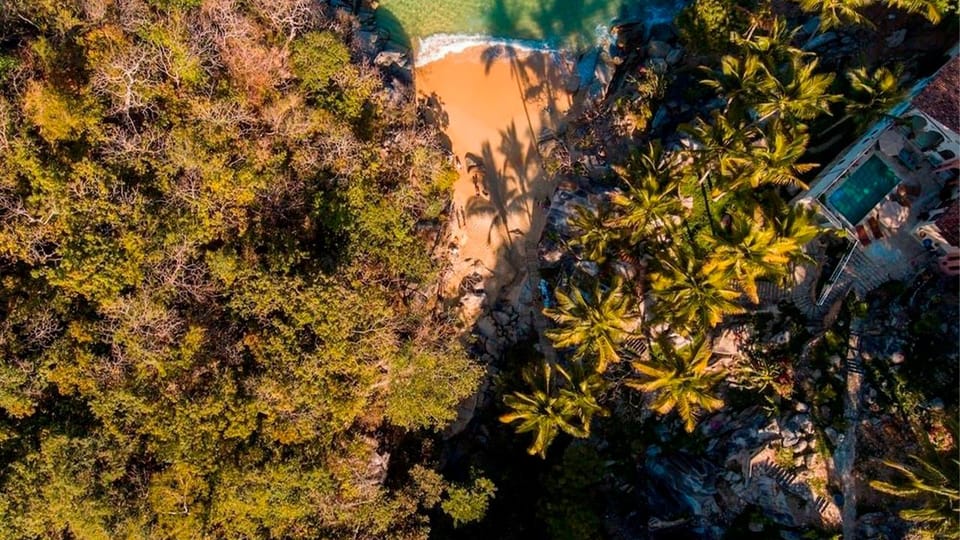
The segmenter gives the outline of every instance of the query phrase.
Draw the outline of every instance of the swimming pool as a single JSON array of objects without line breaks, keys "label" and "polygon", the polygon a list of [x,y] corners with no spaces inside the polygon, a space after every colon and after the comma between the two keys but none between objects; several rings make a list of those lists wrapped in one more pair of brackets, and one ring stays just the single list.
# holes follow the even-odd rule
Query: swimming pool
[{"label": "swimming pool", "polygon": [[873,155],[868,160],[845,179],[827,196],[828,205],[837,211],[852,225],[858,224],[901,180],[879,156]]}]

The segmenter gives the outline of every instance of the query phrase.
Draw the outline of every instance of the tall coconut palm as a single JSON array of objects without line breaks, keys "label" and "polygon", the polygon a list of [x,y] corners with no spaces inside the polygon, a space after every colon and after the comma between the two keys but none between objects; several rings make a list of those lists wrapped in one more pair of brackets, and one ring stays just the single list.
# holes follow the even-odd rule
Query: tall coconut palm
[{"label": "tall coconut palm", "polygon": [[825,31],[849,24],[858,24],[873,25],[861,13],[863,9],[874,3],[874,0],[799,0],[800,8],[807,12],[818,12],[820,19],[820,30]]},{"label": "tall coconut palm", "polygon": [[690,254],[682,250],[675,250],[672,257],[662,257],[659,262],[661,268],[651,274],[651,290],[658,302],[656,310],[660,313],[660,318],[670,323],[675,330],[688,332],[698,328],[711,328],[717,325],[725,315],[743,312],[743,308],[736,302],[741,293],[732,287],[733,275],[729,266],[725,267],[708,268]]},{"label": "tall coconut palm", "polygon": [[914,456],[910,456],[913,464],[909,466],[887,461],[883,464],[901,473],[902,479],[895,483],[874,480],[870,482],[871,487],[881,492],[903,498],[916,500],[921,503],[921,507],[901,510],[899,514],[903,519],[918,523],[923,538],[941,538],[960,539],[960,484],[957,479],[960,475],[957,468],[960,463],[951,459],[948,467],[940,467],[933,463]]},{"label": "tall coconut palm", "polygon": [[611,226],[624,231],[631,244],[636,244],[642,239],[663,228],[668,221],[682,212],[678,196],[678,182],[666,163],[659,143],[651,143],[645,151],[635,153],[625,166],[617,166],[613,168],[627,188],[624,192],[614,192],[610,198],[615,210],[615,215],[607,222]]},{"label": "tall coconut palm", "polygon": [[774,117],[779,118],[791,125],[795,125],[801,121],[808,121],[822,114],[830,114],[829,105],[840,97],[827,93],[835,77],[833,73],[817,73],[818,59],[814,56],[804,53],[791,55],[787,61],[774,65],[767,66],[768,76],[763,78],[758,89],[756,101],[753,106],[759,116],[758,123]]},{"label": "tall coconut palm", "polygon": [[751,104],[757,101],[759,91],[764,80],[769,75],[760,56],[752,53],[747,53],[742,55],[726,55],[721,58],[720,68],[716,70],[707,70],[707,77],[701,80],[701,83],[717,91],[725,100],[725,112],[730,112],[741,117],[745,115]]},{"label": "tall coconut palm", "polygon": [[919,14],[935,25],[940,23],[943,14],[948,13],[952,10],[954,15],[956,15],[956,3],[952,4],[948,1],[944,0],[884,0],[888,6],[898,8],[910,13]]},{"label": "tall coconut palm", "polygon": [[[531,393],[515,392],[504,397],[504,404],[512,411],[499,417],[500,421],[506,423],[520,422],[516,427],[516,433],[534,432],[535,437],[527,453],[545,458],[547,449],[559,433],[563,432],[575,437],[582,438],[589,436],[589,417],[587,423],[578,425],[586,411],[581,407],[576,407],[570,397],[560,392],[553,373],[558,369],[545,361],[541,370],[525,370],[523,377],[531,389]],[[561,370],[561,376],[567,375]]]},{"label": "tall coconut palm", "polygon": [[748,148],[747,153],[748,157],[741,173],[733,181],[730,189],[750,188],[754,190],[764,185],[807,187],[799,176],[813,169],[817,165],[798,162],[806,150],[809,138],[805,130],[797,128],[790,129],[779,121],[774,120],[763,127],[763,136]]},{"label": "tall coconut palm", "polygon": [[696,427],[697,417],[703,411],[707,412],[717,410],[723,406],[723,401],[714,395],[714,387],[725,377],[722,371],[708,371],[708,364],[712,353],[704,337],[700,335],[694,342],[678,350],[667,338],[659,339],[649,363],[633,362],[632,366],[648,378],[644,380],[631,380],[626,383],[630,387],[646,392],[654,393],[652,408],[659,414],[664,415],[675,410],[683,421],[686,431],[691,432]]},{"label": "tall coconut palm", "polygon": [[584,361],[595,358],[596,364],[595,368],[598,373],[604,372],[609,364],[620,360],[618,346],[629,333],[633,320],[631,299],[622,292],[622,285],[618,282],[614,282],[613,286],[604,291],[598,283],[589,294],[577,286],[573,286],[570,294],[557,290],[557,307],[545,309],[543,313],[556,322],[557,327],[547,331],[546,334],[558,349],[574,348],[574,358]]},{"label": "tall coconut palm", "polygon": [[902,67],[898,66],[893,69],[881,66],[871,72],[863,67],[848,71],[846,75],[851,87],[851,99],[846,102],[844,119],[853,119],[858,133],[863,131],[878,118],[902,101],[908,92],[900,86],[899,80],[902,74]]},{"label": "tall coconut palm", "polygon": [[772,227],[760,225],[758,215],[753,221],[740,217],[734,217],[730,232],[710,238],[712,251],[710,258],[704,264],[704,272],[711,274],[715,272],[731,272],[742,290],[752,302],[758,303],[757,279],[765,278],[780,281],[789,273],[788,264],[793,256],[801,248],[790,238],[779,238]]},{"label": "tall coconut palm", "polygon": [[772,207],[768,210],[768,217],[778,237],[784,239],[790,239],[798,248],[791,256],[791,260],[795,262],[809,258],[801,248],[824,232],[825,228],[817,224],[815,209],[799,205],[783,204],[780,208]]},{"label": "tall coconut palm", "polygon": [[754,134],[754,130],[743,123],[742,119],[729,118],[720,111],[714,111],[710,123],[698,118],[693,124],[680,126],[680,130],[690,136],[694,144],[689,151],[693,158],[692,168],[689,172],[689,178],[699,186],[711,231],[716,232],[716,225],[711,207],[712,197],[721,196],[729,190],[731,182],[748,163],[746,148],[747,142]]},{"label": "tall coconut palm", "polygon": [[616,242],[621,239],[622,231],[608,226],[609,213],[606,208],[592,208],[577,206],[574,214],[570,220],[570,225],[575,234],[574,238],[570,241],[570,245],[579,249],[579,253],[582,258],[600,264],[606,261],[608,253]]},{"label": "tall coconut palm", "polygon": [[803,53],[802,49],[792,45],[801,29],[797,27],[791,28],[785,19],[774,16],[769,22],[764,30],[760,31],[758,25],[754,24],[742,35],[735,32],[731,35],[732,41],[746,51],[763,57],[768,66],[785,60],[794,55]]},{"label": "tall coconut palm", "polygon": [[593,416],[607,416],[608,412],[598,403],[598,397],[606,388],[606,382],[601,375],[588,368],[581,362],[574,362],[569,370],[565,370],[557,364],[556,368],[563,377],[565,384],[560,390],[560,396],[567,401],[572,412],[578,418],[584,432],[589,434]]}]

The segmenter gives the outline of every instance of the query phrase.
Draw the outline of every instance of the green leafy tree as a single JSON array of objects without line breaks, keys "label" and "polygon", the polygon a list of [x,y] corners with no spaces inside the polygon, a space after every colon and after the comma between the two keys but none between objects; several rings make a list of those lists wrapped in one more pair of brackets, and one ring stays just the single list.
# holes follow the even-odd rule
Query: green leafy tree
[{"label": "green leafy tree", "polygon": [[633,362],[632,367],[648,378],[642,381],[631,380],[627,382],[628,386],[644,392],[654,393],[652,408],[659,414],[664,415],[675,410],[682,420],[687,431],[691,432],[696,426],[697,418],[700,413],[713,411],[723,407],[723,401],[714,395],[714,388],[724,377],[724,373],[718,370],[714,371],[709,370],[709,361],[712,353],[704,336],[698,336],[692,343],[677,350],[668,338],[659,339],[649,362]]},{"label": "green leafy tree", "polygon": [[388,395],[386,399],[386,416],[393,424],[410,429],[425,428],[441,428],[456,419],[458,403],[477,389],[483,370],[470,360],[462,349],[452,347],[436,350],[406,350],[394,357]]},{"label": "green leafy tree", "polygon": [[449,486],[446,490],[446,498],[440,503],[443,511],[453,519],[455,528],[467,523],[479,521],[485,516],[490,500],[494,498],[496,491],[496,487],[492,481],[484,477],[479,477],[474,479],[472,487]]}]

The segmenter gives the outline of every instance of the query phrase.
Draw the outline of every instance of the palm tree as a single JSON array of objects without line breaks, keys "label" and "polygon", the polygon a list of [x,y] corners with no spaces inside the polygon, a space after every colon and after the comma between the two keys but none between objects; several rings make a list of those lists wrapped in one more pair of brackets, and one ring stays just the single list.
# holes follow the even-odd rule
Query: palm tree
[{"label": "palm tree", "polygon": [[761,59],[757,54],[748,53],[741,56],[726,55],[722,57],[719,70],[707,70],[707,77],[700,82],[715,90],[725,98],[726,102],[725,112],[732,112],[738,116],[743,116],[751,104],[756,101],[762,82],[767,76],[766,69]]},{"label": "palm tree", "polygon": [[774,120],[763,127],[764,136],[756,143],[750,146],[747,151],[748,159],[743,171],[733,182],[730,189],[739,189],[745,187],[756,189],[765,185],[806,187],[805,183],[800,179],[800,175],[813,169],[817,165],[797,163],[806,151],[809,138],[806,132],[800,129],[789,129],[778,120]]},{"label": "palm tree", "polygon": [[781,205],[776,207],[772,205],[768,210],[768,216],[770,220],[778,238],[791,240],[798,248],[790,257],[793,262],[810,258],[800,249],[826,230],[816,223],[816,212],[811,208],[799,205],[784,204],[780,201]]},{"label": "palm tree", "polygon": [[[919,14],[935,25],[939,23],[944,13],[948,13],[951,9],[950,2],[942,0],[884,0],[888,6],[898,8],[910,13]],[[955,10],[956,6],[951,8]]]},{"label": "palm tree", "polygon": [[753,136],[754,130],[735,117],[733,121],[720,111],[715,110],[711,121],[707,122],[698,118],[693,124],[681,126],[680,129],[692,138],[696,145],[690,150],[693,155],[693,166],[691,179],[699,185],[711,231],[716,232],[716,226],[711,209],[711,195],[708,195],[708,185],[711,192],[723,194],[730,188],[728,184],[747,164],[746,141]]},{"label": "palm tree", "polygon": [[703,269],[707,274],[727,272],[731,272],[746,295],[754,304],[759,302],[756,281],[761,278],[780,280],[789,272],[788,264],[793,256],[800,248],[793,239],[778,237],[774,228],[759,226],[759,215],[753,220],[735,217],[729,234],[714,236],[711,240],[712,255],[705,263]]},{"label": "palm tree", "polygon": [[818,61],[816,57],[806,53],[797,53],[791,55],[787,61],[773,66],[767,66],[767,76],[760,83],[755,109],[759,116],[758,123],[774,117],[780,118],[792,126],[803,120],[810,120],[822,114],[830,115],[829,104],[837,100],[838,96],[827,93],[835,77],[833,73],[817,74]]},{"label": "palm tree", "polygon": [[604,208],[592,208],[577,206],[574,215],[570,220],[570,226],[578,233],[570,242],[571,246],[580,247],[580,255],[586,259],[601,264],[606,261],[608,251],[621,237],[621,231],[608,226],[608,211]]},{"label": "palm tree", "polygon": [[902,73],[902,66],[897,66],[893,70],[882,66],[871,72],[863,67],[848,71],[846,76],[850,83],[853,97],[846,103],[845,110],[846,114],[840,122],[849,119],[854,119],[858,133],[863,131],[878,118],[903,100],[907,93],[899,84]]},{"label": "palm tree", "polygon": [[662,257],[659,261],[661,269],[651,275],[651,286],[652,292],[666,316],[660,316],[678,329],[687,331],[699,327],[714,328],[725,315],[743,312],[743,308],[736,302],[741,293],[731,287],[733,276],[730,267],[708,268],[694,259],[693,255],[677,249],[672,257]]},{"label": "palm tree", "polygon": [[744,35],[733,32],[731,36],[733,42],[745,50],[765,58],[767,65],[772,65],[786,60],[793,55],[802,54],[803,50],[792,45],[800,29],[799,27],[791,28],[784,18],[774,16],[769,23],[769,28],[762,32],[757,32],[758,28],[757,24],[752,25]]},{"label": "palm tree", "polygon": [[820,19],[819,29],[823,31],[849,24],[858,24],[873,25],[860,13],[864,8],[872,4],[874,0],[799,0],[800,8],[807,12],[818,12]]},{"label": "palm tree", "polygon": [[557,348],[575,348],[574,358],[581,360],[596,357],[596,372],[603,373],[610,362],[619,362],[618,344],[629,334],[631,323],[631,302],[629,297],[623,294],[622,285],[618,282],[614,282],[613,286],[604,292],[598,284],[591,293],[585,294],[580,287],[573,286],[570,294],[557,290],[557,307],[545,309],[544,314],[554,320],[558,326],[545,332]]},{"label": "palm tree", "polygon": [[656,393],[651,407],[662,416],[676,409],[683,422],[686,431],[691,432],[695,428],[698,414],[702,411],[713,411],[723,407],[723,401],[713,394],[713,388],[725,377],[722,371],[708,372],[708,364],[712,353],[703,336],[699,336],[694,342],[680,349],[676,349],[669,339],[664,337],[658,340],[657,350],[652,354],[650,363],[632,362],[632,367],[650,379],[643,381],[632,380],[625,383],[630,387],[646,392]]},{"label": "palm tree", "polygon": [[881,492],[899,497],[922,501],[922,507],[901,510],[899,514],[903,519],[921,524],[921,534],[926,538],[943,538],[960,539],[960,488],[957,467],[960,463],[955,460],[950,460],[950,471],[915,456],[910,456],[914,466],[907,466],[887,461],[883,464],[901,473],[903,480],[895,484],[877,480],[870,481],[870,486]]},{"label": "palm tree", "polygon": [[556,368],[566,381],[566,386],[560,390],[560,397],[568,401],[570,409],[579,420],[583,430],[589,435],[593,415],[605,416],[609,413],[599,404],[597,397],[606,389],[606,383],[602,376],[592,370],[586,369],[582,362],[574,362],[570,371],[565,370],[557,364]]},{"label": "palm tree", "polygon": [[635,245],[644,237],[663,227],[670,219],[680,214],[681,208],[678,196],[678,183],[676,177],[671,174],[664,158],[659,143],[651,143],[645,151],[636,153],[626,166],[615,166],[614,170],[627,187],[626,191],[613,193],[611,201],[617,211],[616,216],[608,221],[608,225],[625,231],[631,243]]},{"label": "palm tree", "polygon": [[[604,414],[603,408],[596,402],[596,395],[601,388],[602,382],[599,377],[591,376],[575,380],[559,366],[543,361],[542,368],[542,377],[538,377],[532,370],[524,370],[523,379],[532,389],[532,393],[515,392],[504,397],[504,404],[513,411],[502,415],[498,419],[505,423],[519,422],[516,428],[517,433],[535,432],[535,437],[527,453],[545,458],[547,449],[558,434],[562,432],[578,438],[589,437],[591,420],[594,414]],[[567,388],[561,388],[553,375],[554,371],[559,372]]]}]

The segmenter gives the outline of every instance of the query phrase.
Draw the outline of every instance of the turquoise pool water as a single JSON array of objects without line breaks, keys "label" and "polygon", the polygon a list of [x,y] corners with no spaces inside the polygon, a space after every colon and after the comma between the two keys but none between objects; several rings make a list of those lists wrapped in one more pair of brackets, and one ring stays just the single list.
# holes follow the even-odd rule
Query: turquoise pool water
[{"label": "turquoise pool water", "polygon": [[390,31],[392,41],[416,45],[417,39],[438,34],[453,34],[484,35],[496,38],[544,41],[556,46],[577,47],[593,44],[611,23],[618,19],[641,17],[645,20],[669,20],[677,10],[678,0],[615,1],[607,0],[381,0],[376,14],[379,25]]},{"label": "turquoise pool water", "polygon": [[830,206],[841,213],[850,224],[858,224],[900,181],[894,172],[877,156],[873,155],[861,166],[849,176],[828,196],[827,201]]}]

